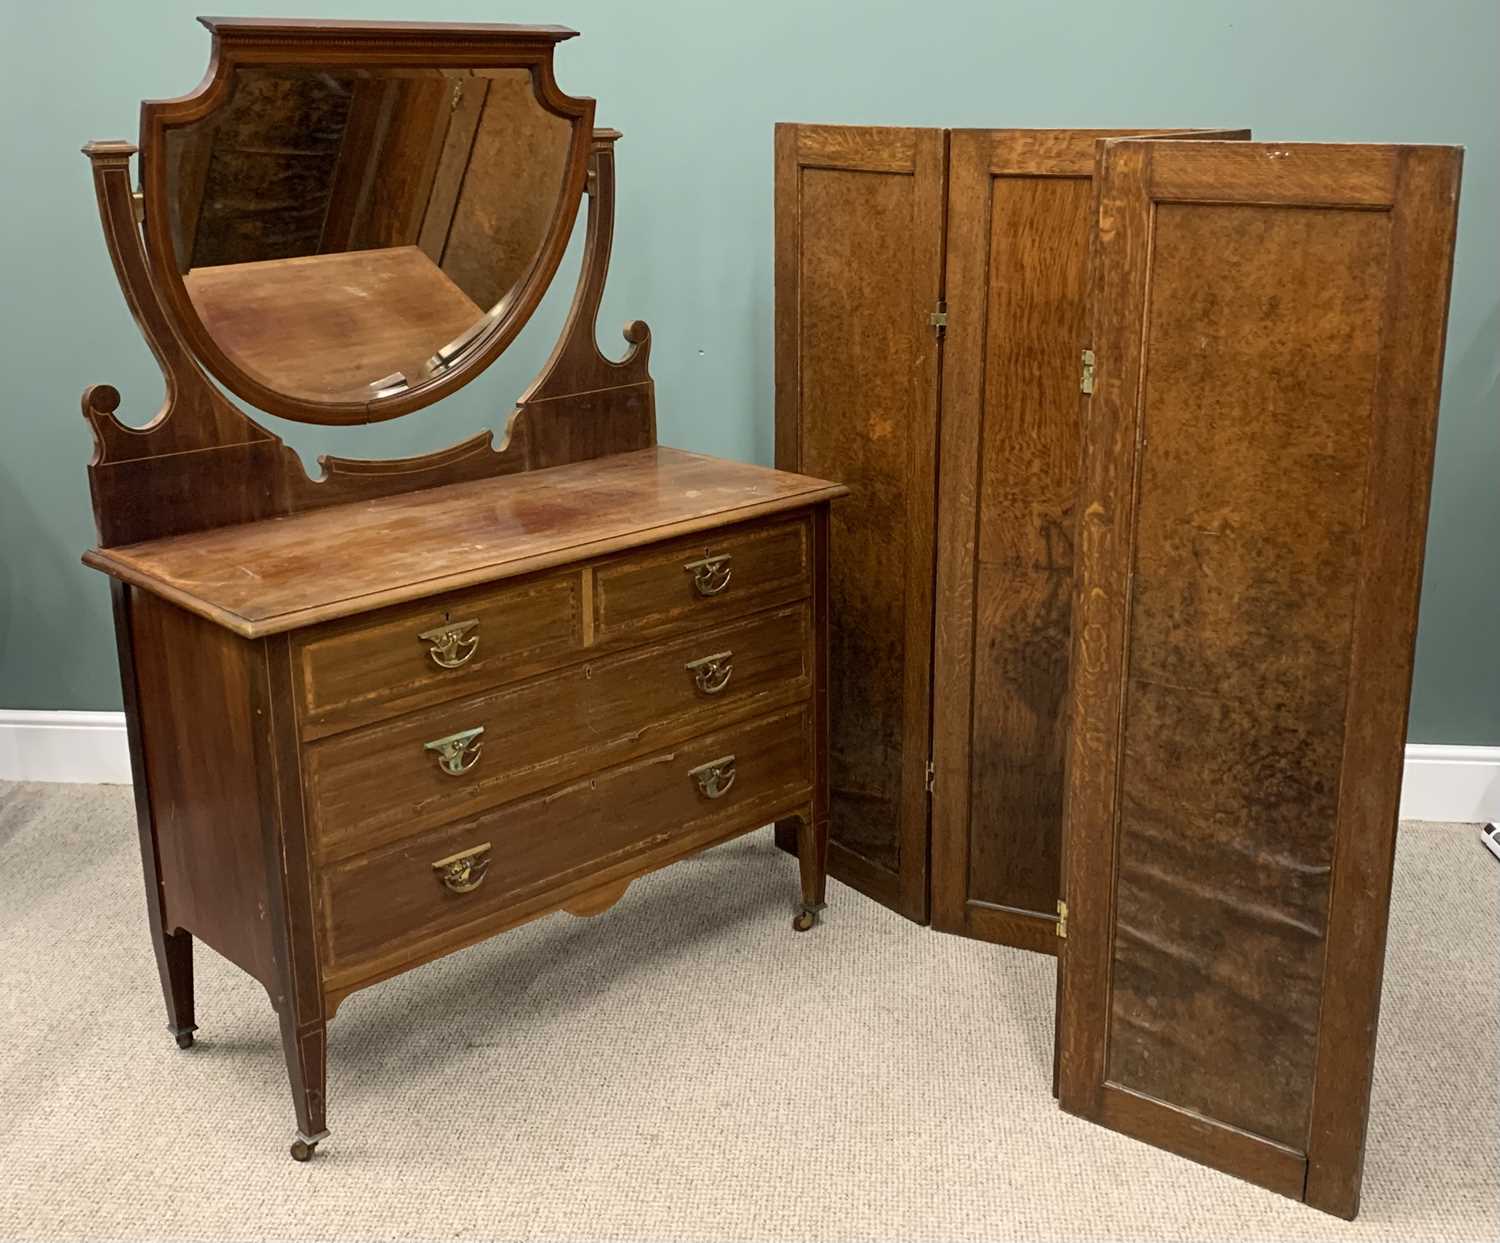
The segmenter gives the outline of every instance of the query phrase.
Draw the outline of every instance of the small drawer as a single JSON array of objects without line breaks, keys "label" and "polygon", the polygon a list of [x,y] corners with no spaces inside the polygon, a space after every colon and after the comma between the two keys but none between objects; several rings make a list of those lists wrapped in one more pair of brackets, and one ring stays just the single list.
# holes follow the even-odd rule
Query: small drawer
[{"label": "small drawer", "polygon": [[304,632],[293,641],[299,710],[304,736],[314,736],[388,716],[410,707],[523,677],[549,664],[558,663],[582,649],[582,571],[574,570],[479,590],[437,597],[419,604]]},{"label": "small drawer", "polygon": [[638,551],[593,567],[594,631],[601,641],[629,632],[655,633],[784,601],[803,598],[810,593],[810,525],[805,517],[763,525],[725,529]]},{"label": "small drawer", "polygon": [[326,977],[334,987],[474,939],[474,926],[514,908],[572,884],[577,891],[627,877],[668,860],[679,840],[753,828],[807,797],[812,777],[812,735],[809,711],[804,707],[754,720],[666,749],[487,813],[320,869]]},{"label": "small drawer", "polygon": [[549,675],[310,743],[303,751],[314,842],[323,855],[352,853],[524,795],[575,775],[715,727],[716,723],[764,711],[808,696],[811,682],[811,627],[807,605],[801,602],[673,640],[604,657]]}]

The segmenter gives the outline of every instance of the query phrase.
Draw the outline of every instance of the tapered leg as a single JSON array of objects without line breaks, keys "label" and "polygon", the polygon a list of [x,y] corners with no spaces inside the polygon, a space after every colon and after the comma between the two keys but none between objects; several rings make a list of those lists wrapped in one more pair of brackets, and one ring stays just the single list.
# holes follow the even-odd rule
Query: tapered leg
[{"label": "tapered leg", "polygon": [[302,752],[296,731],[290,724],[286,706],[295,702],[290,636],[281,634],[263,642],[265,678],[252,681],[252,705],[268,728],[258,736],[258,765],[265,781],[264,805],[274,805],[274,813],[262,825],[269,895],[271,939],[275,972],[267,987],[277,1013],[298,1126],[290,1151],[294,1160],[307,1161],[320,1141],[328,1136],[325,1117],[327,1024],[312,902],[313,876],[303,812]]},{"label": "tapered leg", "polygon": [[298,1134],[291,1146],[291,1156],[298,1161],[308,1160],[319,1141],[327,1137],[325,1110],[326,1075],[326,1023],[321,1020],[298,1025],[291,1006],[284,1006],[279,1015],[282,1040],[298,1125]]},{"label": "tapered leg", "polygon": [[195,1031],[193,986],[192,937],[188,932],[165,933],[161,930],[159,917],[151,920],[155,952],[168,1016],[168,1027],[180,1048],[186,1049],[193,1044]]},{"label": "tapered leg", "polygon": [[146,894],[148,921],[168,1018],[168,1028],[181,1049],[191,1047],[195,1030],[191,934],[185,931],[168,932],[165,897],[161,882],[152,807],[143,752],[138,690],[131,634],[131,603],[128,587],[111,579],[111,589],[138,833]]},{"label": "tapered leg", "polygon": [[826,818],[808,814],[797,820],[797,838],[801,893],[801,908],[793,924],[795,931],[808,931],[818,923],[819,914],[825,907],[828,826]]}]

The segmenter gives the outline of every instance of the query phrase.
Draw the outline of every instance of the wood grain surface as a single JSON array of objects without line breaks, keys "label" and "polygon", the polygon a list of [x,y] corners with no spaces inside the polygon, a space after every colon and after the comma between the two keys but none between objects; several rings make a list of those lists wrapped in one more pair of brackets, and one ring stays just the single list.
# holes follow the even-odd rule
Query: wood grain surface
[{"label": "wood grain surface", "polygon": [[262,914],[268,906],[270,885],[264,855],[254,743],[265,725],[254,720],[251,709],[251,683],[260,675],[261,657],[255,645],[144,592],[132,591],[129,612],[141,727],[150,742],[144,749],[144,780],[149,790],[167,932],[184,929],[270,988],[275,980],[272,937]]},{"label": "wood grain surface", "polygon": [[[551,791],[321,870],[321,893],[330,978],[335,986],[412,954],[413,947],[463,940],[468,928],[499,915],[503,918],[542,892],[559,890],[609,868],[618,868],[712,826],[755,828],[754,813],[807,790],[811,780],[808,714],[801,708],[793,714],[758,719],[650,754]],[[451,893],[434,877],[432,861],[490,842],[495,859],[479,888],[469,893]],[[735,756],[736,783],[718,799],[706,798],[691,775],[693,767],[725,755]]]},{"label": "wood grain surface", "polygon": [[1375,1026],[1456,208],[1457,149],[1112,142],[1103,157],[1092,326],[1100,370],[1087,422],[1074,645],[1074,705],[1066,818],[1069,927],[1062,980],[1060,1084],[1063,1107],[1348,1217],[1356,1210]]},{"label": "wood grain surface", "polygon": [[926,918],[928,707],[939,337],[930,321],[941,293],[945,139],[939,130],[781,125],[777,130],[777,462],[782,468],[832,473],[851,487],[851,499],[834,510],[831,535],[830,745],[831,867],[833,874],[919,921]]},{"label": "wood grain surface", "polygon": [[[312,743],[304,754],[310,817],[317,850],[323,855],[346,854],[493,806],[741,717],[805,698],[811,686],[810,625],[805,603],[760,614],[682,638],[576,664],[560,672],[439,705]],[[472,767],[458,777],[445,773],[425,743],[476,728],[484,730]],[[733,672],[721,690],[710,695],[698,687],[688,663],[727,651]]]},{"label": "wood grain surface", "polygon": [[[407,709],[515,680],[566,660],[584,648],[583,573],[564,569],[496,587],[442,595],[429,600],[298,632],[293,639],[298,715],[304,737],[321,735]],[[433,643],[420,636],[463,624],[462,641],[475,645],[456,668],[444,668],[433,660]]]},{"label": "wood grain surface", "polygon": [[[848,492],[841,484],[657,448],[647,326],[628,323],[624,357],[606,358],[594,339],[613,233],[613,130],[591,130],[592,101],[563,96],[550,73],[560,28],[295,22],[214,20],[214,67],[197,92],[142,108],[147,246],[132,188],[130,143],[87,146],[109,253],[128,305],[164,372],[167,400],[153,419],[122,422],[115,388],[95,384],[81,402],[95,442],[89,475],[100,544],[84,560],[111,573],[151,933],[171,1032],[184,1048],[194,1039],[193,937],[219,950],[263,983],[277,1015],[299,1129],[290,1155],[304,1161],[326,1137],[328,1020],[351,991],[553,910],[593,916],[617,901],[634,878],[779,817],[801,821],[800,931],[822,907],[825,889],[829,503]],[[407,413],[476,374],[512,336],[549,280],[581,195],[589,199],[587,234],[576,293],[557,344],[507,422],[500,447],[489,430],[433,454],[387,461],[326,457],[315,480],[285,444],[229,402],[208,374],[212,352],[184,317],[175,267],[164,187],[172,129],[212,117],[239,66],[271,64],[314,75],[379,68],[412,85],[366,98],[357,140],[417,149],[378,204],[333,187],[341,237],[402,245],[419,240],[416,204],[440,170],[450,76],[485,67],[515,71],[573,139],[562,163],[537,165],[554,193],[526,207],[548,232],[492,331],[445,380],[394,398],[312,406],[284,396],[259,406],[310,421],[361,422]],[[431,256],[414,250],[294,259],[274,270],[311,279],[247,299],[244,270],[205,273],[199,283],[250,336],[326,385],[378,340],[327,300],[371,291],[330,271],[407,264],[393,279],[413,315],[426,315],[410,287]],[[468,844],[477,826],[498,840],[501,881],[459,908],[430,859],[397,868],[392,850]],[[438,740],[482,724],[475,766],[439,768]],[[492,197],[495,184],[467,173],[443,182],[443,203]],[[196,165],[183,202],[203,191]]]},{"label": "wood grain surface", "polygon": [[944,357],[943,436],[934,686],[933,915],[935,927],[1052,953],[1058,881],[1074,504],[1079,446],[1079,351],[1085,336],[1086,275],[1092,202],[1092,132],[957,131],[951,138],[947,283],[950,322]]},{"label": "wood grain surface", "polygon": [[[1059,899],[1075,507],[1081,445],[1080,353],[1087,343],[1088,266],[1094,214],[1094,174],[1100,141],[1140,130],[957,130],[951,133],[946,281],[949,322],[944,354],[934,671],[933,922],[941,930],[1055,954],[1056,903]],[[1193,140],[1248,137],[1248,131],[1188,131]]]},{"label": "wood grain surface", "polygon": [[452,590],[513,577],[559,564],[797,508],[847,493],[842,485],[661,447],[543,471],[416,492],[263,522],[218,528],[125,547],[90,550],[84,563],[145,588],[248,637],[271,634]]},{"label": "wood grain surface", "polygon": [[[699,626],[742,612],[749,607],[805,597],[811,591],[812,555],[810,521],[802,515],[791,520],[766,522],[720,530],[611,558],[590,568],[592,608],[592,641],[600,642],[629,635],[654,636],[689,624]],[[712,560],[724,583],[708,595],[697,586],[698,562]],[[712,590],[721,580],[714,578],[705,583]]]}]

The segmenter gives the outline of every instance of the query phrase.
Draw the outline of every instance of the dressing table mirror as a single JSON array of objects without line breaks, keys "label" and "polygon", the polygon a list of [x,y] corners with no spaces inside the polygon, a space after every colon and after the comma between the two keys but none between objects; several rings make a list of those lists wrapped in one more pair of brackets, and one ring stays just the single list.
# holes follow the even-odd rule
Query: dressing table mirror
[{"label": "dressing table mirror", "polygon": [[[171,1031],[184,1050],[194,1044],[193,941],[202,941],[265,985],[279,1021],[298,1125],[292,1156],[305,1161],[326,1136],[327,1024],[349,993],[541,915],[602,913],[639,876],[775,820],[797,823],[800,884],[794,927],[811,929],[824,902],[826,812],[828,511],[841,485],[658,446],[646,325],[628,324],[626,356],[613,362],[594,341],[612,239],[615,131],[594,128],[594,101],[564,94],[552,74],[563,27],[201,19],[214,39],[208,75],[190,95],[142,105],[140,141],[87,145],[108,250],[127,303],[167,379],[164,407],[140,427],[116,419],[121,394],[101,383],[82,397],[96,447],[88,469],[99,543],[83,559],[110,576],[152,937]],[[437,453],[395,461],[321,457],[317,477],[246,408],[312,424],[361,424],[415,413],[479,375],[513,340],[553,281],[580,209],[587,232],[574,302],[556,346],[497,438],[487,430]]]},{"label": "dressing table mirror", "polygon": [[555,110],[526,67],[434,69],[249,66],[228,74],[221,99],[207,111],[195,100],[191,121],[162,120],[162,166],[147,173],[166,191],[160,222],[169,234],[157,252],[176,266],[160,275],[174,290],[179,276],[191,315],[224,382],[256,404],[269,392],[314,406],[355,406],[401,394],[448,371],[502,322],[519,328],[536,304],[525,295],[545,287],[574,216],[590,134],[578,109]]}]

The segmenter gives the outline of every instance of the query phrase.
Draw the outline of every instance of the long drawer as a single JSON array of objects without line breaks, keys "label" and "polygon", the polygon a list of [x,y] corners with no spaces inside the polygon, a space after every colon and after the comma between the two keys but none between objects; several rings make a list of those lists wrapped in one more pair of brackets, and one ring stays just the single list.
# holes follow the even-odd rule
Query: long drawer
[{"label": "long drawer", "polygon": [[758,825],[807,796],[812,778],[812,716],[805,705],[700,737],[394,845],[323,866],[320,870],[325,976],[332,987],[477,939],[484,921],[501,922],[507,913],[547,895],[626,878],[673,858],[673,852]]},{"label": "long drawer", "polygon": [[304,750],[314,848],[324,857],[358,851],[506,801],[737,718],[803,699],[809,692],[812,654],[809,614],[805,603],[765,612],[678,639],[594,660],[556,673],[311,743]]}]

